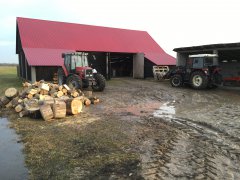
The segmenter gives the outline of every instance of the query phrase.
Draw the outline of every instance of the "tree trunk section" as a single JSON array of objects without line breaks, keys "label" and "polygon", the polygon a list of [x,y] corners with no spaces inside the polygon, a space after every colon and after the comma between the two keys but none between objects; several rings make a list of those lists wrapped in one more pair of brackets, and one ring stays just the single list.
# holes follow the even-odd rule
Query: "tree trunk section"
[{"label": "tree trunk section", "polygon": [[10,102],[10,100],[5,96],[3,96],[0,101],[1,101],[2,105],[4,106]]},{"label": "tree trunk section", "polygon": [[53,112],[51,106],[49,104],[45,104],[41,106],[40,107],[40,111],[42,116],[45,121],[47,121],[53,118]]},{"label": "tree trunk section", "polygon": [[64,118],[66,115],[66,103],[63,101],[55,100],[55,103],[53,105],[53,112],[54,118]]},{"label": "tree trunk section", "polygon": [[79,114],[81,112],[82,108],[82,101],[81,101],[78,99],[68,99],[67,101],[66,99],[66,104],[67,114],[74,114],[72,115]]},{"label": "tree trunk section", "polygon": [[15,107],[15,111],[18,113],[22,111],[23,110],[23,106],[20,104]]},{"label": "tree trunk section", "polygon": [[90,106],[91,105],[91,101],[87,98],[84,98],[84,102],[83,100],[85,106]]}]

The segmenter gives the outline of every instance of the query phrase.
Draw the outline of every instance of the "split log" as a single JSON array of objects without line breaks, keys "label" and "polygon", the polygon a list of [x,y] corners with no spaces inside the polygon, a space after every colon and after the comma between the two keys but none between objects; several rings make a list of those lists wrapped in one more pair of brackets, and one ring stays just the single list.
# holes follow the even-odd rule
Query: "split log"
[{"label": "split log", "polygon": [[16,107],[19,103],[18,104],[19,97],[15,97],[12,101],[12,107]]},{"label": "split log", "polygon": [[88,98],[84,97],[84,100],[83,101],[85,106],[90,106],[91,102]]},{"label": "split log", "polygon": [[26,92],[29,94],[34,95],[40,92],[40,89],[30,89]]},{"label": "split log", "polygon": [[50,87],[51,91],[53,89],[57,91],[59,90],[59,85],[57,84],[51,84]]},{"label": "split log", "polygon": [[57,93],[58,90],[54,88],[52,88],[49,92],[50,96],[55,97],[57,96],[54,96],[58,94]]},{"label": "split log", "polygon": [[79,93],[74,89],[72,90],[69,91],[69,92],[71,96],[75,98],[79,96]]},{"label": "split log", "polygon": [[61,97],[57,99],[59,100],[61,100],[65,102],[70,98],[68,96],[61,96]]},{"label": "split log", "polygon": [[88,99],[92,102],[90,103],[95,105],[99,103],[100,102],[99,98],[95,97],[92,97]]},{"label": "split log", "polygon": [[40,98],[40,94],[36,94],[35,93],[34,98],[39,100]]},{"label": "split log", "polygon": [[43,101],[44,99],[44,95],[40,94],[38,99]]},{"label": "split log", "polygon": [[39,109],[39,107],[38,102],[40,102],[36,99],[27,100],[29,99],[25,100],[24,99],[24,104],[27,110],[32,109]]},{"label": "split log", "polygon": [[40,112],[44,120],[48,121],[49,120],[53,118],[53,112],[51,106],[49,104],[45,104],[41,106],[40,107]]},{"label": "split log", "polygon": [[64,118],[66,115],[66,103],[63,101],[55,100],[55,103],[53,105],[53,112],[54,118]]},{"label": "split log", "polygon": [[19,98],[18,100],[18,104],[19,104],[23,103],[23,99]]},{"label": "split log", "polygon": [[19,113],[19,117],[21,117],[21,118],[25,116],[29,115],[29,111],[25,110],[24,110],[20,112]]},{"label": "split log", "polygon": [[8,88],[5,92],[5,96],[10,99],[12,99],[18,95],[18,92],[16,88]]},{"label": "split log", "polygon": [[26,89],[22,91],[19,95],[20,98],[24,98],[28,95],[27,91],[30,89]]},{"label": "split log", "polygon": [[23,106],[20,104],[15,107],[15,111],[19,113],[20,112],[23,110]]},{"label": "split log", "polygon": [[54,103],[54,98],[48,95],[45,95],[44,98],[44,104],[48,104],[52,106]]},{"label": "split log", "polygon": [[70,91],[71,90],[68,85],[64,84],[63,87],[68,91]]},{"label": "split log", "polygon": [[36,87],[39,87],[40,85],[40,83],[36,81],[32,84]]},{"label": "split log", "polygon": [[45,83],[41,83],[39,87],[41,90],[49,91],[49,85]]},{"label": "split log", "polygon": [[92,91],[84,91],[84,95],[88,98],[92,97],[93,96]]},{"label": "split log", "polygon": [[61,84],[59,87],[59,91],[62,91],[63,87]]},{"label": "split log", "polygon": [[27,97],[28,99],[32,99],[33,97],[33,95],[32,94],[28,94]]},{"label": "split log", "polygon": [[5,96],[3,96],[0,100],[2,105],[4,106],[10,102],[10,100]]},{"label": "split log", "polygon": [[4,108],[4,106],[2,102],[0,100],[0,108]]},{"label": "split log", "polygon": [[79,114],[82,110],[82,101],[81,101],[78,99],[68,99],[67,101],[66,99],[66,104],[67,114],[74,114],[72,115]]},{"label": "split log", "polygon": [[40,92],[41,95],[48,95],[49,93],[49,91],[41,89]]},{"label": "split log", "polygon": [[63,92],[62,91],[58,91],[57,94],[58,99],[59,97],[63,96]]},{"label": "split log", "polygon": [[68,91],[67,89],[63,88],[62,91],[65,95]]},{"label": "split log", "polygon": [[11,100],[9,103],[4,106],[7,108],[12,108],[13,107],[12,102]]},{"label": "split log", "polygon": [[24,88],[28,88],[32,86],[33,85],[28,82],[25,82],[23,83],[22,84]]},{"label": "split log", "polygon": [[76,89],[79,94],[79,96],[83,96],[84,95],[82,91],[80,89]]}]

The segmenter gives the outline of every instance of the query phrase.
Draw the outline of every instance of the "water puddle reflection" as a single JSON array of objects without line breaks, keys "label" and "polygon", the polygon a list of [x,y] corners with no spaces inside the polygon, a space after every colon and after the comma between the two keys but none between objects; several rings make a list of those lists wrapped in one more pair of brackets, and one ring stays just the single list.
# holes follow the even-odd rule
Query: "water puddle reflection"
[{"label": "water puddle reflection", "polygon": [[176,111],[174,106],[169,104],[171,103],[169,102],[168,102],[164,103],[164,104],[160,106],[160,108],[153,113],[154,117],[162,118],[166,118],[171,119],[175,116]]},{"label": "water puddle reflection", "polygon": [[9,121],[5,118],[0,118],[0,179],[11,179],[18,180],[27,179],[28,175],[28,172],[24,162],[24,156],[22,152],[23,146],[21,143],[18,143],[18,137],[14,130],[9,128]]}]

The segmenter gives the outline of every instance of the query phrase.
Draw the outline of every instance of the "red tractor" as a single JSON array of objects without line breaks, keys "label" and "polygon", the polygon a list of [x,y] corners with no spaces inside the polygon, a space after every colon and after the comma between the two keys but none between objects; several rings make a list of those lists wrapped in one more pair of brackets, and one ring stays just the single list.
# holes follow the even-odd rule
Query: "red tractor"
[{"label": "red tractor", "polygon": [[190,55],[186,62],[187,63],[183,66],[178,66],[174,69],[168,72],[164,77],[166,79],[170,79],[170,82],[173,87],[180,87],[184,85],[185,84],[189,84],[195,89],[215,88],[222,83],[222,77],[220,73],[220,69],[218,65],[218,59],[217,61],[218,56],[215,54],[199,54],[197,55]]},{"label": "red tractor", "polygon": [[92,87],[93,91],[103,91],[105,87],[105,81],[106,81],[103,75],[99,74],[96,70],[88,66],[88,53],[82,52],[74,52],[72,53],[63,53],[62,56],[64,59],[64,64],[63,66],[58,68],[58,73],[57,71],[58,78],[58,82],[60,85],[65,84],[67,84],[70,88],[74,88],[79,89],[87,88],[90,86]]}]

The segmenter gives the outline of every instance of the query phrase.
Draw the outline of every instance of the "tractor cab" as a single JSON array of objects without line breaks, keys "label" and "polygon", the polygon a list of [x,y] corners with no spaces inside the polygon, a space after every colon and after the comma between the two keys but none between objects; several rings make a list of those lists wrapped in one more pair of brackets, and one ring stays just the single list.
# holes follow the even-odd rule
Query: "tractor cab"
[{"label": "tractor cab", "polygon": [[90,66],[89,68],[88,59],[88,53],[80,52],[76,52],[72,53],[63,53],[62,56],[64,59],[64,65],[66,68],[67,74],[75,74],[79,75],[82,79],[88,78],[92,78],[93,76],[93,72],[96,72],[96,70],[94,71]]},{"label": "tractor cab", "polygon": [[218,62],[217,57],[219,57],[215,54],[199,54],[197,55],[190,55],[188,60],[187,61],[187,66],[188,68],[199,69],[207,68],[215,66],[215,67],[218,66]]}]

